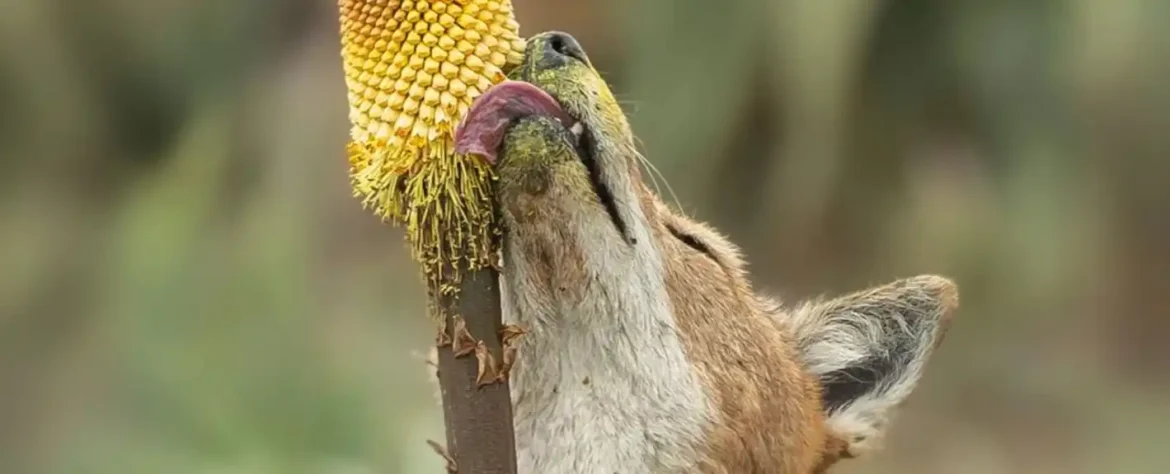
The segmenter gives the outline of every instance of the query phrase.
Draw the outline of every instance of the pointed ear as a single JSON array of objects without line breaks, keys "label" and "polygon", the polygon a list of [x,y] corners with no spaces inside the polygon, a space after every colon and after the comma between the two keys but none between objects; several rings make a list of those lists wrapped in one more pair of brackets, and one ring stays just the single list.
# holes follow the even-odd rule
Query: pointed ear
[{"label": "pointed ear", "polygon": [[821,379],[823,400],[830,431],[844,444],[841,456],[856,456],[875,446],[883,433],[894,410],[911,392],[920,379],[926,363],[946,332],[952,313],[958,305],[957,286],[948,279],[936,276],[918,276],[826,301],[809,302],[796,309],[791,316],[801,355],[809,370]]}]

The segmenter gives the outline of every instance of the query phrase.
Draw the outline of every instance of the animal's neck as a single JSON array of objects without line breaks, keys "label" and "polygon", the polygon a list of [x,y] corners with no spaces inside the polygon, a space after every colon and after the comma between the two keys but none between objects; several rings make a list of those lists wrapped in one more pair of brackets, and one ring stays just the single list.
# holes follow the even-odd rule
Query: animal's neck
[{"label": "animal's neck", "polygon": [[[505,310],[531,331],[545,332],[548,337],[584,338],[591,337],[608,337],[618,332],[631,336],[657,332],[675,326],[665,284],[662,255],[640,209],[626,230],[629,240],[615,231],[605,215],[572,215],[567,221],[519,234],[508,234],[505,243]],[[614,343],[629,343],[627,338]]]},{"label": "animal's neck", "polygon": [[[577,472],[572,468],[615,466],[619,471],[652,459],[693,459],[692,454],[679,452],[678,438],[699,440],[707,423],[707,401],[691,363],[687,359],[667,293],[660,250],[640,211],[637,222],[628,228],[637,243],[630,244],[614,231],[605,216],[578,216],[558,227],[506,237],[504,281],[502,287],[505,320],[523,327],[530,333],[522,339],[512,377],[517,440],[521,448],[521,464],[535,472]],[[652,453],[645,439],[671,433],[670,445]],[[582,443],[594,442],[595,450],[580,450]],[[645,465],[645,472],[661,469],[661,465]]]}]

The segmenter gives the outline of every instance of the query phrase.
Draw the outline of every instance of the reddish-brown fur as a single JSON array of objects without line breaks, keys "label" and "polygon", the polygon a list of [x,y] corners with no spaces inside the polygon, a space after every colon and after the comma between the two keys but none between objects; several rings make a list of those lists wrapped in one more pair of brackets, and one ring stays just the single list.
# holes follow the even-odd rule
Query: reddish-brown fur
[{"label": "reddish-brown fur", "polygon": [[[666,265],[667,288],[688,355],[694,363],[718,411],[718,418],[708,438],[702,472],[713,473],[810,473],[821,462],[829,442],[820,401],[820,385],[803,369],[791,334],[755,295],[742,269],[736,250],[707,227],[671,212],[637,179],[643,197],[643,205],[655,227],[656,240]],[[711,247],[714,258],[691,247],[674,236],[668,226]]]},{"label": "reddish-brown fur", "polygon": [[[620,466],[655,466],[658,461],[694,466],[686,471],[716,474],[819,474],[869,448],[887,427],[890,412],[912,391],[932,350],[940,343],[958,299],[954,284],[942,277],[920,276],[832,299],[783,308],[753,291],[737,248],[717,232],[668,208],[642,181],[632,137],[616,100],[570,37],[550,33],[530,39],[524,75],[555,98],[588,129],[596,143],[593,161],[607,167],[603,176],[629,226],[642,226],[653,242],[616,238],[622,231],[606,214],[577,148],[567,142],[559,121],[536,124],[514,139],[518,156],[501,157],[500,184],[512,262],[524,264],[522,270],[504,268],[516,300],[524,302],[527,317],[547,325],[526,337],[574,343],[575,336],[620,333],[622,324],[636,325],[652,317],[667,330],[626,350],[634,357],[614,359],[601,344],[574,346],[594,375],[615,369],[646,368],[641,356],[654,355],[652,346],[677,335],[671,359],[659,358],[654,372],[627,370],[633,376],[611,383],[641,405],[641,420],[624,407],[595,402],[591,389],[556,399],[557,376],[564,366],[549,363],[529,376],[516,400],[538,398],[545,406],[522,406],[529,439],[521,440],[544,449],[526,457],[534,465],[556,465],[557,474],[612,461],[560,435],[566,431],[541,432],[547,425],[591,435],[603,430],[577,418],[622,415],[613,419],[643,421],[665,405],[630,387],[651,382],[670,381],[669,393],[702,392],[680,404],[701,415],[678,422],[680,434],[654,443],[639,441],[631,451],[602,439],[603,452],[638,452]],[[614,275],[635,275],[644,290],[636,298],[614,300],[624,283],[613,284]],[[695,375],[676,379],[663,378],[661,369],[688,366]],[[606,324],[573,326],[573,334],[561,324],[575,310],[572,316]],[[521,353],[530,362],[556,361],[557,353]],[[602,262],[616,254],[624,261],[586,271],[585,261]],[[592,303],[585,308],[606,308],[591,313],[580,310],[583,299]]]}]

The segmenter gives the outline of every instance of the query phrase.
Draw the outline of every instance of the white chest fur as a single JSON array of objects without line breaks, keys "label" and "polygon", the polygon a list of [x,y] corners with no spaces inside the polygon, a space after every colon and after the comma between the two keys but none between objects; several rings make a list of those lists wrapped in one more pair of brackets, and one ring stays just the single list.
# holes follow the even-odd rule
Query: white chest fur
[{"label": "white chest fur", "polygon": [[639,244],[628,246],[615,235],[594,234],[577,234],[589,240],[615,240],[584,245],[583,262],[557,262],[564,265],[583,265],[584,287],[574,289],[572,297],[559,297],[556,291],[532,286],[541,284],[530,277],[533,263],[506,251],[501,303],[505,322],[522,326],[529,332],[521,339],[517,363],[511,374],[519,468],[522,474],[685,472],[693,465],[712,411],[680,341],[663,281],[661,262],[647,235],[637,235]]}]

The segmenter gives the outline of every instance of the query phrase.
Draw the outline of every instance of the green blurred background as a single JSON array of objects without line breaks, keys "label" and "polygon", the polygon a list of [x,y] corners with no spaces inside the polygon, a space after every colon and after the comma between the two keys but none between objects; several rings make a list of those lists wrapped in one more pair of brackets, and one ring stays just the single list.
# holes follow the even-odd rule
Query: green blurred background
[{"label": "green blurred background", "polygon": [[[663,172],[686,212],[719,226],[746,249],[758,285],[789,299],[841,291],[919,273],[945,273],[959,281],[964,301],[953,331],[877,456],[841,465],[846,473],[1170,473],[1170,217],[1170,29],[1170,2],[1159,0],[899,0],[895,1],[515,0],[524,35],[556,28],[576,34],[622,99],[650,158]],[[442,421],[420,355],[432,338],[423,318],[423,289],[397,229],[377,222],[349,194],[343,148],[348,128],[334,2],[322,0],[2,0],[0,18],[0,473],[241,473],[434,473],[442,465],[423,440],[442,437]]]}]

